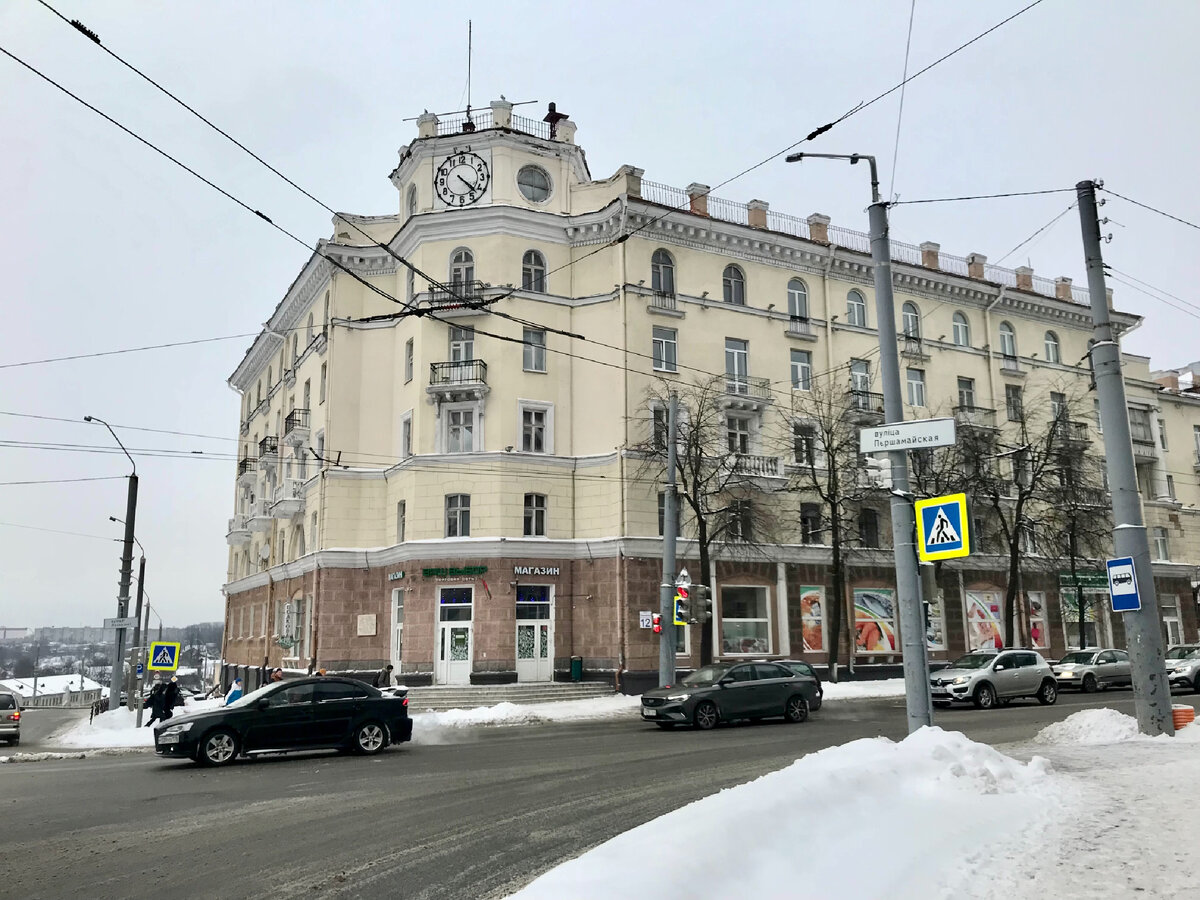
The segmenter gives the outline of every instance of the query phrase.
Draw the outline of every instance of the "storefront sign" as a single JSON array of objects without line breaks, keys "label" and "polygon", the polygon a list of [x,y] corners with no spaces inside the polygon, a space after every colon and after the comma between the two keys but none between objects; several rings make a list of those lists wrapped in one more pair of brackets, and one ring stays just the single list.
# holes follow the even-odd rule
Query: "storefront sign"
[{"label": "storefront sign", "polygon": [[1074,588],[1077,580],[1079,587],[1085,590],[1095,590],[1107,592],[1109,586],[1108,577],[1105,572],[1093,571],[1082,571],[1073,576],[1068,572],[1060,571],[1059,576],[1060,588]]},{"label": "storefront sign", "polygon": [[560,567],[547,567],[513,566],[513,575],[552,576],[560,576]]},{"label": "storefront sign", "polygon": [[422,573],[423,577],[430,578],[446,578],[473,577],[485,574],[487,570],[487,566],[467,566],[469,567],[451,568],[423,568]]},{"label": "storefront sign", "polygon": [[400,580],[405,577],[405,571],[399,571],[397,572],[393,572],[388,574],[387,579],[390,582]]}]

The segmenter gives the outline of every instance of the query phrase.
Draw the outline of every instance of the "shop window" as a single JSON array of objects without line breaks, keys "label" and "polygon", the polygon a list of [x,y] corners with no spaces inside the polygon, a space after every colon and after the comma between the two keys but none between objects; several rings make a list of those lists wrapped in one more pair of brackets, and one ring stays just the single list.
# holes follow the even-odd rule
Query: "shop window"
[{"label": "shop window", "polygon": [[1046,596],[1044,591],[1027,591],[1026,595],[1031,647],[1036,650],[1049,649],[1048,623],[1046,613]]},{"label": "shop window", "polygon": [[742,654],[751,655],[769,654],[771,650],[770,629],[770,614],[768,589],[764,587],[740,586],[722,586],[721,591],[721,614],[720,633],[722,654],[731,655]]},{"label": "shop window", "polygon": [[855,629],[855,649],[858,654],[893,654],[898,648],[895,621],[895,592],[891,588],[854,589]]},{"label": "shop window", "polygon": [[551,606],[550,587],[545,585],[518,585],[516,592],[516,620],[549,620],[551,616]]},{"label": "shop window", "polygon": [[826,644],[824,630],[824,609],[825,605],[824,588],[819,586],[802,586],[800,590],[800,606],[803,648],[803,652],[820,652],[826,650]]}]

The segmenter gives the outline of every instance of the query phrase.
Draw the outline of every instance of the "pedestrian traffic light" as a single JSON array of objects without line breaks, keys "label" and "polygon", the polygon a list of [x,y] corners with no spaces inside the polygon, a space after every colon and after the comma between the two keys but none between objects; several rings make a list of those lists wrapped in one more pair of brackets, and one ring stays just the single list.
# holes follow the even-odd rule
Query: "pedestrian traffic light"
[{"label": "pedestrian traffic light", "polygon": [[660,613],[652,613],[652,626],[654,634],[662,634],[662,617]]},{"label": "pedestrian traffic light", "polygon": [[886,455],[869,455],[865,458],[868,482],[870,486],[887,490],[891,490],[892,486],[890,458]]},{"label": "pedestrian traffic light", "polygon": [[684,626],[688,624],[690,592],[690,588],[681,586],[677,586],[674,600],[674,624],[678,626]]},{"label": "pedestrian traffic light", "polygon": [[710,589],[706,586],[702,585],[694,585],[691,589],[691,599],[696,619],[700,622],[709,622],[712,618],[712,602]]}]

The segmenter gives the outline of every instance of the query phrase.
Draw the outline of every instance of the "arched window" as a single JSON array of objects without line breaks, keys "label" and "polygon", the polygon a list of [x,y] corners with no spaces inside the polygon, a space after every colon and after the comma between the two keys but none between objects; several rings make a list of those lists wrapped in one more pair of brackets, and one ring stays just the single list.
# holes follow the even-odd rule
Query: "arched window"
[{"label": "arched window", "polygon": [[851,290],[847,296],[847,320],[848,324],[866,327],[866,306],[865,299],[859,290]]},{"label": "arched window", "polygon": [[723,271],[723,284],[724,302],[735,305],[745,306],[745,281],[743,273],[737,266],[729,265]]},{"label": "arched window", "polygon": [[1044,345],[1046,361],[1052,363],[1059,363],[1061,359],[1059,339],[1055,332],[1051,331],[1046,331],[1044,338]]},{"label": "arched window", "polygon": [[270,390],[270,388],[273,382],[272,375],[272,368],[268,365],[266,382],[268,387],[268,393]]},{"label": "arched window", "polygon": [[546,292],[546,263],[544,257],[539,251],[529,250],[524,255],[522,261],[522,289],[542,293]]},{"label": "arched window", "polygon": [[905,302],[902,307],[902,329],[904,337],[919,339],[921,335],[920,313],[916,305],[911,302]]},{"label": "arched window", "polygon": [[411,185],[407,194],[407,216],[410,218],[416,214],[417,208],[417,190],[416,185]]},{"label": "arched window", "polygon": [[671,255],[664,249],[659,248],[652,254],[652,290],[657,294],[671,296],[675,296],[675,267]]},{"label": "arched window", "polygon": [[294,536],[294,558],[303,557],[306,553],[306,547],[304,530],[303,526],[299,526],[295,529]]},{"label": "arched window", "polygon": [[306,345],[312,342],[314,335],[314,314],[310,313],[307,320],[306,331]]},{"label": "arched window", "polygon": [[789,281],[787,286],[788,310],[790,318],[794,320],[805,320],[809,319],[807,288],[804,282],[798,278],[794,278]]},{"label": "arched window", "polygon": [[474,259],[470,250],[466,248],[459,248],[452,254],[450,262],[450,284],[463,284],[475,280]]},{"label": "arched window", "polygon": [[297,361],[299,356],[298,343],[298,334],[292,334],[292,358],[293,364]]},{"label": "arched window", "polygon": [[327,291],[324,298],[323,313],[323,333],[327,332],[330,324],[330,292]]},{"label": "arched window", "polygon": [[970,327],[967,317],[961,312],[955,312],[953,316],[953,341],[956,346],[965,347],[970,347]]},{"label": "arched window", "polygon": [[1014,328],[1006,321],[1002,321],[999,326],[1000,346],[1002,356],[1015,359],[1017,355],[1017,349]]}]

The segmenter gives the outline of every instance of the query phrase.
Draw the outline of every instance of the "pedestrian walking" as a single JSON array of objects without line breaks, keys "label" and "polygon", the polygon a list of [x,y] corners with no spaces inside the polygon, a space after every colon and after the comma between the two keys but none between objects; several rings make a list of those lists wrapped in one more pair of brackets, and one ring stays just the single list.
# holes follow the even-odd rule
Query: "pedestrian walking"
[{"label": "pedestrian walking", "polygon": [[155,721],[162,721],[169,717],[164,714],[164,698],[165,686],[160,682],[155,682],[146,701],[145,705],[151,709],[151,718],[146,722],[145,727],[151,727]]},{"label": "pedestrian walking", "polygon": [[270,683],[278,683],[284,681],[284,674],[282,668],[275,667],[270,674]]},{"label": "pedestrian walking", "polygon": [[182,695],[177,676],[172,676],[163,689],[163,719],[164,721],[173,717],[175,707],[181,704],[182,700]]},{"label": "pedestrian walking", "polygon": [[378,688],[388,687],[392,686],[392,673],[394,668],[392,664],[388,664],[378,671],[374,679],[374,686]]},{"label": "pedestrian walking", "polygon": [[224,703],[227,706],[239,699],[243,696],[243,684],[240,678],[235,679],[230,689],[225,696]]}]

